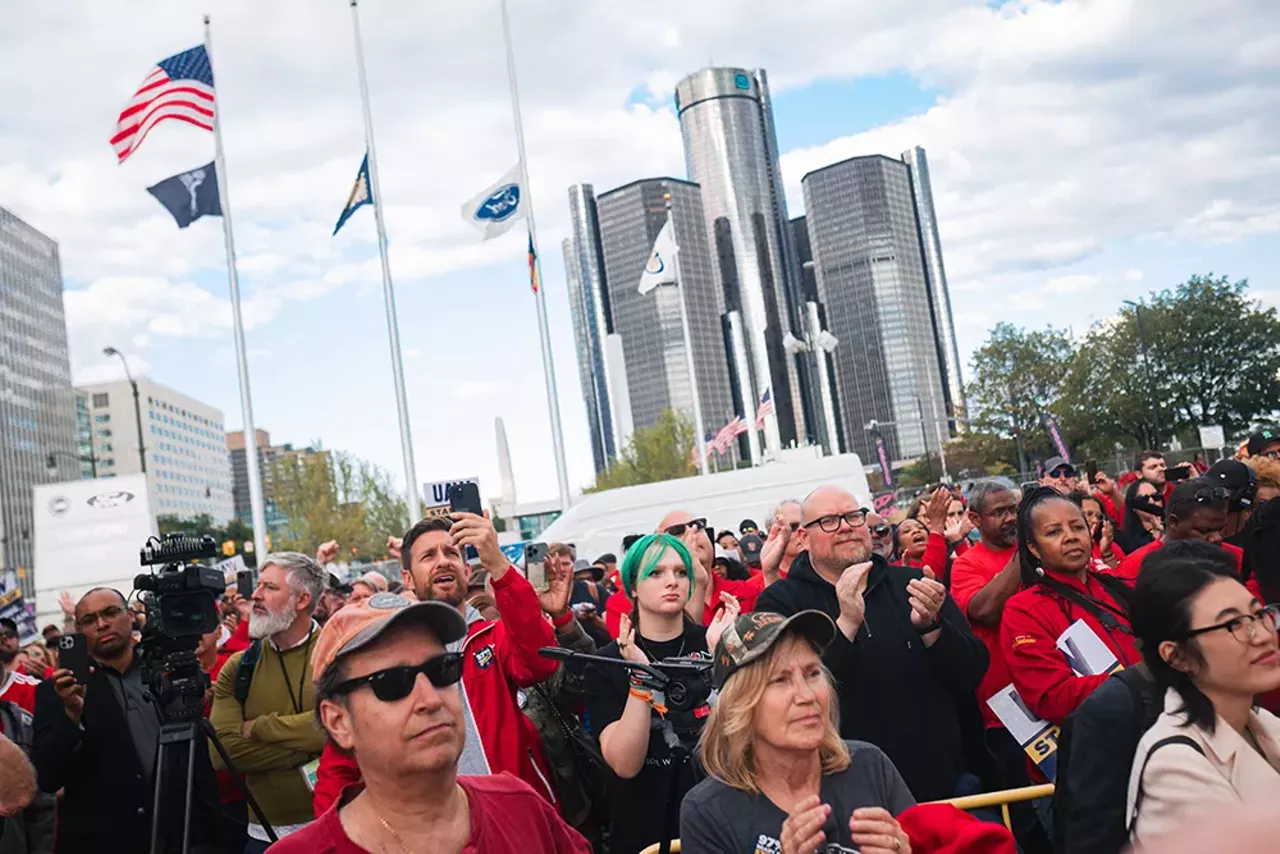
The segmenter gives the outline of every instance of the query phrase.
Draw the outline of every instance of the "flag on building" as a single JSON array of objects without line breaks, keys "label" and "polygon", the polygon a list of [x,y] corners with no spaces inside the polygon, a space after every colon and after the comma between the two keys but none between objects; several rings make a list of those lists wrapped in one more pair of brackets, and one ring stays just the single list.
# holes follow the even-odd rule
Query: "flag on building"
[{"label": "flag on building", "polygon": [[365,205],[374,203],[369,176],[368,165],[368,156],[367,151],[359,169],[352,189],[333,231],[335,236],[351,215],[359,208]]},{"label": "flag on building", "polygon": [[736,435],[735,431],[737,422],[741,420],[740,417],[736,417],[728,423],[712,438],[711,443],[717,453],[724,453],[732,442]]},{"label": "flag on building", "polygon": [[507,232],[525,214],[521,181],[521,168],[519,162],[500,178],[464,204],[461,209],[462,215],[465,220],[482,232],[484,241]]},{"label": "flag on building", "polygon": [[675,258],[678,248],[675,239],[672,220],[669,215],[667,220],[657,236],[646,265],[642,273],[639,285],[639,293],[643,295],[648,293],[657,286],[676,282],[675,265]]},{"label": "flag on building", "polygon": [[222,216],[216,173],[216,163],[210,163],[166,179],[146,189],[172,214],[179,228],[185,228],[202,216]]},{"label": "flag on building", "polygon": [[212,130],[216,109],[212,69],[205,47],[201,45],[161,60],[147,76],[119,116],[115,132],[110,141],[121,164],[141,145],[151,129],[160,122],[171,119],[185,122],[205,130]]},{"label": "flag on building", "polygon": [[774,406],[771,393],[771,389],[766,388],[761,398],[757,411],[757,415],[755,428],[757,431],[765,429],[766,417],[774,412]]},{"label": "flag on building", "polygon": [[530,275],[531,288],[534,293],[538,293],[540,286],[537,270],[537,257],[531,232],[529,232],[528,241],[528,260]]}]

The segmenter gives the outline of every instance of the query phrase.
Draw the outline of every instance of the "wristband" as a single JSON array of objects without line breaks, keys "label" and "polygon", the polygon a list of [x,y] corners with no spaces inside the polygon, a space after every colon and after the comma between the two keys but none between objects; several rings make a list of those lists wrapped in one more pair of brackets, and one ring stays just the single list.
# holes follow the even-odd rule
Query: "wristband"
[{"label": "wristband", "polygon": [[924,635],[936,631],[942,627],[943,622],[939,614],[930,625],[922,628],[916,628],[917,634]]},{"label": "wristband", "polygon": [[553,617],[551,621],[553,626],[557,629],[563,628],[571,623],[576,618],[571,608],[562,615],[558,617]]},{"label": "wristband", "polygon": [[629,694],[630,696],[641,700],[647,703],[651,703],[653,698],[653,692],[650,690],[643,690],[633,686],[629,690]]}]

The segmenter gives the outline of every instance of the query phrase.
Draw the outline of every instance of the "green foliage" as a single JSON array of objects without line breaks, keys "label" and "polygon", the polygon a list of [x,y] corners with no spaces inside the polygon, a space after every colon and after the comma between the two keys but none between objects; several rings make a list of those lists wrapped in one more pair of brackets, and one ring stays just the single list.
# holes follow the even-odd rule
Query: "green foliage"
[{"label": "green foliage", "polygon": [[[175,533],[183,533],[196,535],[209,534],[213,536],[220,548],[225,541],[230,540],[236,543],[237,553],[241,553],[248,566],[256,566],[255,556],[251,553],[243,553],[243,543],[253,541],[253,528],[237,519],[233,519],[225,526],[217,526],[209,514],[200,514],[193,517],[179,517],[175,515],[161,515],[156,518],[160,534]],[[219,552],[218,559],[225,557]]]},{"label": "green foliage", "polygon": [[947,467],[952,477],[976,478],[986,475],[1008,475],[1016,473],[1017,469],[1012,463],[1016,458],[1016,449],[1014,440],[995,433],[971,431],[946,442]]},{"label": "green foliage", "polygon": [[1062,381],[1076,352],[1068,332],[1047,327],[1043,330],[1026,330],[1001,322],[992,330],[986,343],[974,354],[970,368],[973,381],[968,390],[968,404],[974,429],[1009,436],[1033,434],[1040,431],[1041,412],[1053,412],[1061,392]]},{"label": "green foliage", "polygon": [[622,451],[606,470],[597,476],[594,488],[586,491],[592,492],[639,484],[685,477],[695,474],[697,470],[690,460],[695,441],[695,431],[691,420],[682,413],[666,409],[659,416],[655,424],[635,431]]}]

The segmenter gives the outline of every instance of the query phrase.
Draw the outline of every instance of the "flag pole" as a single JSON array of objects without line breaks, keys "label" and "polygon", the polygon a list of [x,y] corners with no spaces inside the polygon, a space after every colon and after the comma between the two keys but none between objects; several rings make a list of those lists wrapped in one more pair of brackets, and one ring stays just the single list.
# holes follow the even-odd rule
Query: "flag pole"
[{"label": "flag pole", "polygon": [[385,306],[405,479],[405,494],[410,526],[419,519],[421,510],[412,445],[401,349],[393,286],[388,259],[388,247],[383,210],[383,197],[381,193],[367,80],[358,11],[357,0],[350,0],[368,159],[370,190],[372,196],[376,226]]},{"label": "flag pole", "polygon": [[537,249],[537,235],[531,191],[529,181],[512,43],[506,0],[499,0],[510,92],[521,177],[521,203],[524,207],[528,220],[530,240],[533,244],[539,286],[536,295],[536,304],[542,360],[552,435],[561,513],[569,510],[570,498],[557,388],[548,329],[545,300],[545,281],[541,274],[541,256]]},{"label": "flag pole", "polygon": [[704,427],[688,317],[684,285],[681,273],[679,243],[676,238],[672,209],[673,203],[671,193],[666,193],[665,198],[667,221],[672,230],[672,240],[676,247],[673,259],[676,291],[678,295],[684,345],[694,413],[695,430],[700,472],[703,477],[709,475],[705,441]]},{"label": "flag pole", "polygon": [[[230,295],[233,318],[233,336],[237,365],[245,444],[246,464],[249,486],[253,540],[257,564],[260,568],[268,552],[266,519],[256,433],[253,417],[233,231],[232,217],[228,191],[229,180],[226,169],[221,131],[221,103],[214,109],[213,130],[215,145],[216,177],[221,208]],[[203,18],[204,28],[204,43],[212,74],[213,68],[210,17],[206,14]]]}]

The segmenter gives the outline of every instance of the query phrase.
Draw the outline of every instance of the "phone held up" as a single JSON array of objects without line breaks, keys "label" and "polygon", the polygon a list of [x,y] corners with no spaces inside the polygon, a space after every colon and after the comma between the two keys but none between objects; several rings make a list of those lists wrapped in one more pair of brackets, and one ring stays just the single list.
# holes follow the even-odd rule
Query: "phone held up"
[{"label": "phone held up", "polygon": [[549,589],[549,584],[546,566],[548,555],[548,547],[546,543],[539,542],[527,543],[524,550],[525,561],[525,573],[526,577],[537,593],[544,592]]},{"label": "phone held up", "polygon": [[81,633],[62,634],[57,640],[59,668],[70,670],[78,685],[86,685],[89,675],[90,662],[85,635]]},{"label": "phone held up", "polygon": [[[451,515],[461,512],[465,512],[483,516],[483,509],[477,483],[471,482],[461,482],[450,485],[447,490]],[[478,553],[473,546],[466,546],[464,558],[470,564],[478,559]]]},{"label": "phone held up", "polygon": [[1193,468],[1188,464],[1166,469],[1166,482],[1175,482],[1190,479],[1193,475]]},{"label": "phone held up", "polygon": [[1085,461],[1086,481],[1088,485],[1095,485],[1097,481],[1098,467],[1096,459],[1089,459]]},{"label": "phone held up", "polygon": [[254,577],[254,571],[249,569],[237,570],[236,579],[237,594],[244,599],[251,599],[253,595],[256,585]]}]

